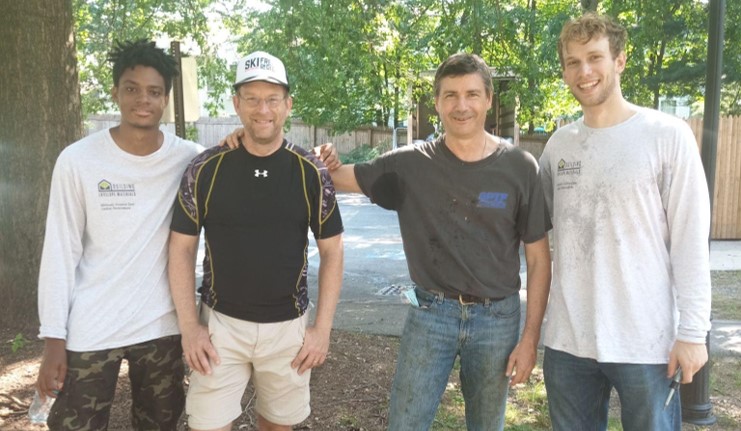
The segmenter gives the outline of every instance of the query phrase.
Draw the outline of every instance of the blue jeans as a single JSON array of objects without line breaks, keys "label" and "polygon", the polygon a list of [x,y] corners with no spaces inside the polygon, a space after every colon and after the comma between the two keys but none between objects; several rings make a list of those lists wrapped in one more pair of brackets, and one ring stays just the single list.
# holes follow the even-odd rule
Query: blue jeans
[{"label": "blue jeans", "polygon": [[519,294],[512,295],[502,300],[483,304],[463,305],[457,301],[438,296],[417,288],[416,291],[419,307],[412,306],[407,317],[401,341],[396,372],[392,387],[389,414],[389,431],[422,431],[430,428],[456,358],[460,356],[460,376],[462,392],[464,397],[467,429],[471,431],[489,431],[503,429],[509,379],[505,374],[508,358],[519,338],[520,306]]},{"label": "blue jeans", "polygon": [[592,359],[582,358],[557,350],[546,348],[543,367],[551,420],[554,431],[585,431],[606,430],[608,418],[608,407],[611,389],[616,388],[621,404],[621,420],[624,431],[681,431],[681,406],[678,390],[668,407],[664,410],[664,404],[669,392],[671,380],[666,377],[667,364],[657,364],[600,363]]}]

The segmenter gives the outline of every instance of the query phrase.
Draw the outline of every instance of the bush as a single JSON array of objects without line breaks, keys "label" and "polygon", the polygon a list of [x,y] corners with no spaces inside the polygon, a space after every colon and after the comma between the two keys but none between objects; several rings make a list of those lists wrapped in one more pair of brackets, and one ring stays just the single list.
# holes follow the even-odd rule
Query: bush
[{"label": "bush", "polygon": [[356,148],[347,154],[339,156],[343,164],[352,164],[366,162],[371,160],[377,157],[381,154],[378,148],[374,148],[368,145],[363,145]]}]

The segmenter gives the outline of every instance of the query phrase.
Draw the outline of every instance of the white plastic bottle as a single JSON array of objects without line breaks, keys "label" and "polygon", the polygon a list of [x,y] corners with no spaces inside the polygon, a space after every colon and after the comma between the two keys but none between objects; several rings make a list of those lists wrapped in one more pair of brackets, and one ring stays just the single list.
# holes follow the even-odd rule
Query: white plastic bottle
[{"label": "white plastic bottle", "polygon": [[28,415],[30,422],[34,424],[46,424],[49,413],[56,399],[49,396],[42,400],[38,392],[35,390],[33,400],[29,408]]}]

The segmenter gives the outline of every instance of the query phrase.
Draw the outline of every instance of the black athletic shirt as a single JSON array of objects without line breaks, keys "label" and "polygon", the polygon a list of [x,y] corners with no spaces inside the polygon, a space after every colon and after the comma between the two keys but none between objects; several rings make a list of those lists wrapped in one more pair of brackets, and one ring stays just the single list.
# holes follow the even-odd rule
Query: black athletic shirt
[{"label": "black athletic shirt", "polygon": [[308,306],[307,283],[308,228],[318,240],[341,234],[343,227],[331,179],[324,165],[313,154],[284,140],[280,149],[266,158],[250,154],[243,146],[232,150],[225,147],[212,147],[193,159],[183,176],[176,201],[171,227],[173,231],[189,235],[199,235],[202,226],[205,230],[206,252],[203,264],[204,272],[203,282],[199,290],[205,303],[221,313],[244,320],[262,323],[286,321],[302,315]]}]

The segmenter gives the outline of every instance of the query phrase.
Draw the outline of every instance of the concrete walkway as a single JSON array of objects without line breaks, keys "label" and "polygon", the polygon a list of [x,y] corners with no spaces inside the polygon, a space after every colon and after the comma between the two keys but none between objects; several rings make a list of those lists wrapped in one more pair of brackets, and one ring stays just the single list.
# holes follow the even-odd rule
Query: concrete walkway
[{"label": "concrete walkway", "polygon": [[712,271],[735,270],[741,270],[741,241],[712,241],[710,247],[710,266]]},{"label": "concrete walkway", "polygon": [[[715,320],[712,323],[710,342],[711,354],[716,355],[726,355],[741,356],[741,321]],[[741,270],[741,241],[712,241],[710,247],[710,265],[712,271],[732,271]]]}]

